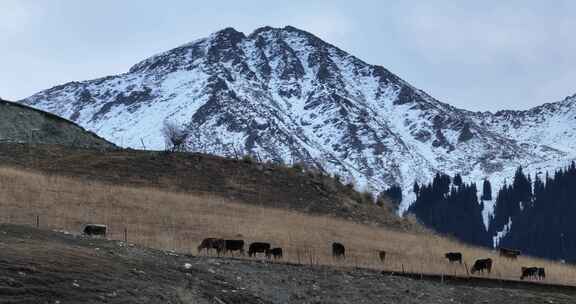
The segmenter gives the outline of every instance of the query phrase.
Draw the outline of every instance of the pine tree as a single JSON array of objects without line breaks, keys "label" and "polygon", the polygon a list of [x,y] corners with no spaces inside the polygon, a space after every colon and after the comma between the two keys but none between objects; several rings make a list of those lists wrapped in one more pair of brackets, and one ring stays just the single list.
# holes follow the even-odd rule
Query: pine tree
[{"label": "pine tree", "polygon": [[459,174],[460,173],[456,174],[453,180],[453,184],[456,186],[461,186],[463,182],[461,175]]},{"label": "pine tree", "polygon": [[[476,185],[463,183],[457,187],[458,180],[450,184],[450,177],[440,173],[436,175],[431,183],[418,186],[418,198],[409,209],[425,225],[443,234],[451,235],[460,240],[476,245],[491,246],[492,237],[511,221],[510,231],[501,239],[499,246],[516,248],[527,254],[556,260],[562,259],[575,264],[576,258],[576,230],[573,225],[576,214],[576,162],[572,162],[568,167],[556,171],[552,174],[546,173],[544,178],[538,174],[532,177],[525,174],[520,166],[511,183],[505,183],[495,198],[494,214],[491,216],[488,231],[484,227],[482,216],[483,202],[478,202]],[[489,181],[485,179],[482,189],[482,200],[489,198],[492,189]]]},{"label": "pine tree", "polygon": [[532,195],[532,188],[531,183],[529,178],[524,175],[521,165],[516,171],[513,183],[514,195],[516,196],[515,199],[522,203],[527,203],[531,201]]},{"label": "pine tree", "polygon": [[413,191],[416,195],[417,196],[418,196],[420,191],[420,187],[416,181],[415,180],[413,187]]},{"label": "pine tree", "polygon": [[494,214],[490,222],[489,229],[489,233],[493,236],[504,229],[504,228],[510,221],[514,222],[514,220],[520,213],[522,209],[531,204],[532,198],[532,187],[530,179],[525,175],[524,175],[522,167],[517,167],[512,185],[504,185],[502,189],[499,191],[497,196],[494,210]]},{"label": "pine tree", "polygon": [[543,197],[540,197],[543,195],[545,188],[545,186],[541,179],[540,180],[539,174],[536,174],[534,181],[534,195],[533,195],[535,200],[536,200]]},{"label": "pine tree", "polygon": [[576,233],[573,222],[576,215],[576,205],[573,200],[576,195],[576,167],[573,162],[567,168],[555,171],[552,178],[547,172],[544,183],[537,174],[534,178],[534,191],[531,203],[526,206],[514,220],[511,229],[501,242],[503,246],[512,247],[520,249],[528,254],[555,260],[563,259],[569,262],[576,262],[572,257],[576,256]]},{"label": "pine tree", "polygon": [[418,219],[427,226],[443,234],[451,235],[465,242],[477,245],[486,246],[490,245],[490,241],[487,233],[485,229],[482,217],[482,207],[478,201],[476,184],[471,184],[467,185],[462,182],[459,187],[455,185],[450,186],[450,177],[444,174],[439,173],[435,177],[431,184],[421,186],[418,197],[415,203],[409,208],[409,212],[415,214]]},{"label": "pine tree", "polygon": [[488,201],[492,200],[492,190],[491,185],[488,179],[485,179],[483,183],[483,192],[481,198],[481,200]]},{"label": "pine tree", "polygon": [[397,207],[401,204],[402,200],[402,191],[401,187],[397,185],[394,185],[384,191],[384,194],[391,200],[393,204]]}]

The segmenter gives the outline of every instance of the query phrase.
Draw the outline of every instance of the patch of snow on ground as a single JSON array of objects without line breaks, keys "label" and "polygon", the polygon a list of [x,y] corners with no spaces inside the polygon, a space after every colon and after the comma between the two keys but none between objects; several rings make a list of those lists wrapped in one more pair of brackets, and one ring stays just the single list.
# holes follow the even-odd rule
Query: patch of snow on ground
[{"label": "patch of snow on ground", "polygon": [[505,237],[510,230],[512,226],[512,222],[511,218],[508,218],[508,223],[505,225],[504,226],[502,230],[498,232],[497,233],[493,238],[493,248],[498,248],[499,246],[499,244],[502,238]]}]

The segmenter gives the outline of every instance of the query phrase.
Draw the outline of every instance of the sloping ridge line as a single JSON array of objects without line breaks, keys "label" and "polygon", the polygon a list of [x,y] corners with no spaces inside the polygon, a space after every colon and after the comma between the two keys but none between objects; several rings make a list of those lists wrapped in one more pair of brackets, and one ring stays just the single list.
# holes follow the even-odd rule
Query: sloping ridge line
[{"label": "sloping ridge line", "polygon": [[72,121],[52,113],[48,112],[28,106],[15,102],[5,100],[0,98],[0,105],[5,106],[11,106],[18,107],[24,109],[33,111],[51,119],[66,123],[78,128],[94,137],[102,140],[111,144],[115,146],[115,145],[102,137],[98,136],[95,132],[88,130],[83,127]]}]

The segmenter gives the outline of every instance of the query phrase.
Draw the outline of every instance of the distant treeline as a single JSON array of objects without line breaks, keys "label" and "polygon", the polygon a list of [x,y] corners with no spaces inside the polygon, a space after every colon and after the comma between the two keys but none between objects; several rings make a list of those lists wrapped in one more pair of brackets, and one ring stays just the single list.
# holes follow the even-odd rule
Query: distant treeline
[{"label": "distant treeline", "polygon": [[[518,168],[511,184],[505,184],[498,192],[496,199],[494,213],[489,220],[488,230],[482,220],[483,201],[492,199],[490,182],[485,180],[479,197],[475,183],[465,184],[459,174],[453,177],[438,173],[430,184],[421,185],[413,184],[417,199],[407,211],[414,214],[425,225],[443,234],[450,235],[460,240],[471,244],[489,247],[497,246],[520,249],[522,253],[557,260],[567,260],[575,263],[576,250],[576,165],[573,161],[569,167],[557,171],[553,174],[537,174],[532,178],[524,173],[521,167]],[[503,231],[507,231],[497,244],[492,240]]]}]

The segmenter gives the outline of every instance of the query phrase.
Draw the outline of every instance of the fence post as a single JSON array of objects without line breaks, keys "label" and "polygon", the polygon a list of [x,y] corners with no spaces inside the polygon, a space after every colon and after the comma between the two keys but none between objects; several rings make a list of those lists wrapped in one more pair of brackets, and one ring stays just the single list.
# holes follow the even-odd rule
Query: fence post
[{"label": "fence post", "polygon": [[127,227],[125,227],[124,230],[124,242],[127,243]]},{"label": "fence post", "polygon": [[423,280],[423,272],[424,272],[423,268],[423,264],[421,264],[420,279]]},{"label": "fence post", "polygon": [[37,215],[36,218],[36,228],[39,228],[39,215]]}]

